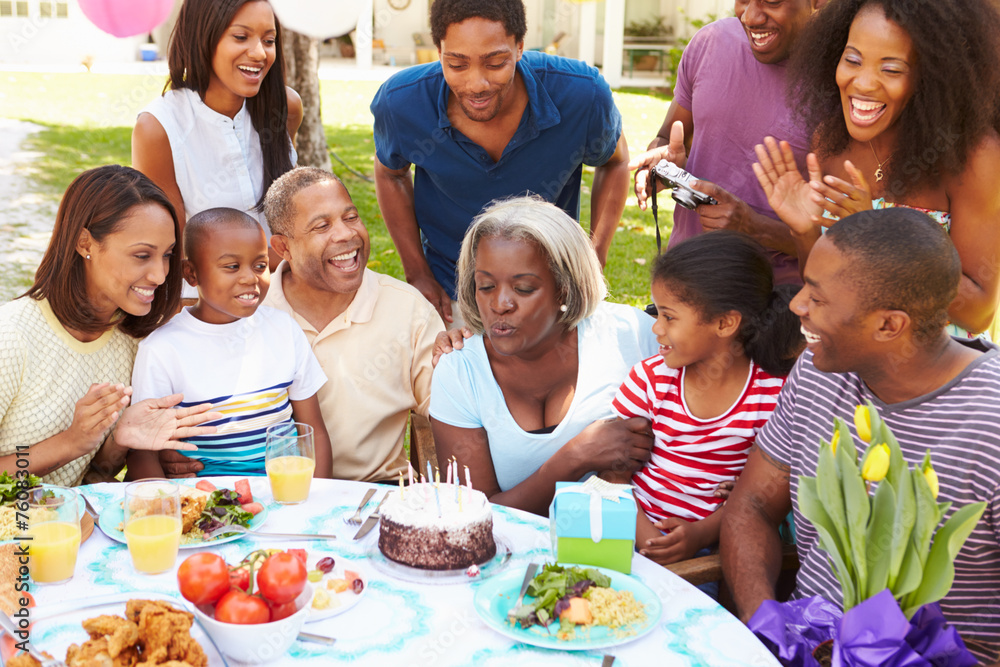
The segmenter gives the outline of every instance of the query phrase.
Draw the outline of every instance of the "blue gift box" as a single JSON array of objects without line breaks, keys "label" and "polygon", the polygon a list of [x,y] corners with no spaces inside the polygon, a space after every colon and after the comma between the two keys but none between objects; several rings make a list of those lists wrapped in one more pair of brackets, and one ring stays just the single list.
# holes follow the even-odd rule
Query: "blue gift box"
[{"label": "blue gift box", "polygon": [[631,563],[634,550],[637,509],[630,486],[610,483],[592,476],[584,482],[557,482],[555,495],[549,511],[552,551],[557,562],[583,564],[610,568],[628,574],[631,570]]}]

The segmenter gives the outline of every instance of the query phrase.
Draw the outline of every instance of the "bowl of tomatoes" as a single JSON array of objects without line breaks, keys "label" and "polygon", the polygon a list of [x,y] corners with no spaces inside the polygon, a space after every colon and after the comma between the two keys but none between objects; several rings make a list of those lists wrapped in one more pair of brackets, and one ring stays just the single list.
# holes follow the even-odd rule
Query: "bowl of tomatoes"
[{"label": "bowl of tomatoes", "polygon": [[178,569],[178,581],[182,595],[195,604],[195,613],[202,625],[224,655],[240,662],[257,664],[272,663],[290,648],[310,614],[314,590],[308,581],[305,563],[297,556],[284,552],[259,551],[252,554],[239,565],[231,567],[217,554],[202,552],[187,558]]}]

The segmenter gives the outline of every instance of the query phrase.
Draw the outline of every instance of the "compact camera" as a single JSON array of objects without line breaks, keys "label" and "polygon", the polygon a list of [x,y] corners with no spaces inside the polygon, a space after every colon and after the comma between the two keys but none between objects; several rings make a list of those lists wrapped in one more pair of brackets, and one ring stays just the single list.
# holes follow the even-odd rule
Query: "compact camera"
[{"label": "compact camera", "polygon": [[690,184],[697,179],[683,169],[663,158],[653,169],[653,173],[669,187],[672,188],[672,199],[685,208],[694,209],[700,205],[714,205],[718,203],[714,198],[691,188]]}]

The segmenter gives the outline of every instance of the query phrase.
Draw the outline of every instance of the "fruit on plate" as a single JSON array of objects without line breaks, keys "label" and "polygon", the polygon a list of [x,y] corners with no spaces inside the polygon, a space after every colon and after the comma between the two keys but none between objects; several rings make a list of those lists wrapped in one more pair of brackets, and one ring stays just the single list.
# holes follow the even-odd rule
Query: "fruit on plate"
[{"label": "fruit on plate", "polygon": [[239,497],[239,501],[240,505],[245,505],[254,502],[248,479],[243,478],[234,483],[234,488]]}]

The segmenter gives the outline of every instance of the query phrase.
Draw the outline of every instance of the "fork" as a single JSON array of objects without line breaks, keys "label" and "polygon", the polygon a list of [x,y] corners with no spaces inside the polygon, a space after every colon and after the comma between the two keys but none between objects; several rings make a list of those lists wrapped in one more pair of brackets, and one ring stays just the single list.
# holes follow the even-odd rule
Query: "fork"
[{"label": "fork", "polygon": [[236,524],[228,525],[228,524],[219,527],[203,535],[203,539],[207,542],[221,535],[233,533],[248,534],[258,537],[263,537],[293,539],[338,539],[337,535],[332,534],[290,533],[280,533],[260,532],[249,529],[241,525]]},{"label": "fork", "polygon": [[85,505],[86,509],[91,515],[93,519],[95,527],[99,527],[99,514],[94,507],[83,493],[78,494],[83,498]]},{"label": "fork", "polygon": [[[49,658],[32,644],[25,639],[28,652],[34,659],[41,663],[42,667],[68,667],[64,661],[52,658]],[[0,612],[0,629],[9,634],[16,641],[18,637],[16,634],[17,630],[14,624],[5,613]]]},{"label": "fork", "polygon": [[528,587],[539,567],[537,563],[531,563],[527,567],[520,591],[520,593],[514,605],[508,612],[508,620],[513,620],[515,616],[515,612],[521,607]]},{"label": "fork", "polygon": [[344,518],[344,521],[353,525],[360,525],[362,522],[362,511],[376,492],[375,488],[368,489],[353,516]]}]

